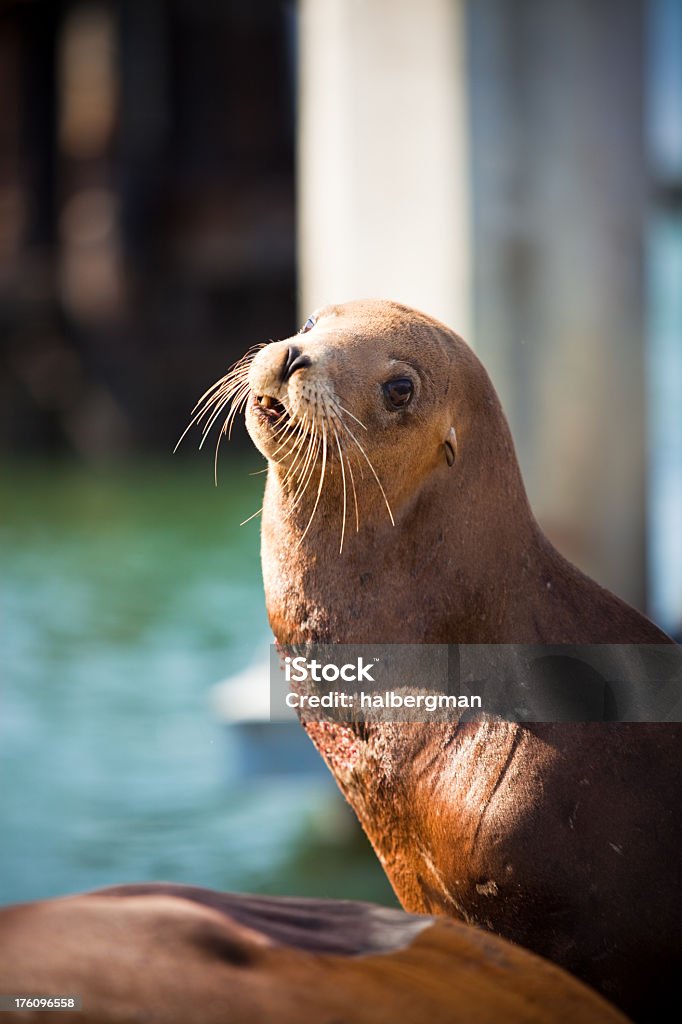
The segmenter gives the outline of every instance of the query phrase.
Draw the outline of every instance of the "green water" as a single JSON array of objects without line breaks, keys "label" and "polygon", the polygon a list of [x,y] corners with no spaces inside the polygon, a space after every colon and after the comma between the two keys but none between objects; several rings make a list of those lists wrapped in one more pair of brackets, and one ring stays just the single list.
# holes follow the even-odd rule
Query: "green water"
[{"label": "green water", "polygon": [[237,778],[230,730],[212,715],[208,698],[211,686],[266,654],[268,635],[258,556],[258,519],[240,528],[238,524],[259,507],[264,477],[249,475],[261,465],[233,459],[223,470],[220,486],[215,490],[207,460],[192,464],[168,459],[168,463],[94,470],[62,465],[4,467],[0,493],[2,562],[0,756],[0,902],[39,898],[123,881],[164,879],[228,889],[393,900],[389,887],[367,845],[325,777]]}]

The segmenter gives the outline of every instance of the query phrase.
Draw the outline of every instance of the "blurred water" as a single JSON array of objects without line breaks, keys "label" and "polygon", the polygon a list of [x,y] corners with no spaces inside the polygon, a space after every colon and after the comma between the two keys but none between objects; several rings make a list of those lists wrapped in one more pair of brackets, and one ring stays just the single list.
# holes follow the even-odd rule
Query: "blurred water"
[{"label": "blurred water", "polygon": [[229,889],[394,900],[369,848],[326,779],[285,778],[243,783],[230,774],[230,732],[211,716],[207,695],[212,684],[246,666],[264,647],[268,634],[258,556],[258,519],[241,528],[237,524],[259,507],[264,477],[249,475],[253,465],[232,461],[215,490],[206,465],[138,466],[100,472],[80,468],[21,466],[5,469],[1,496],[2,592],[2,699],[0,723],[0,902],[39,898],[123,881],[165,879]]}]

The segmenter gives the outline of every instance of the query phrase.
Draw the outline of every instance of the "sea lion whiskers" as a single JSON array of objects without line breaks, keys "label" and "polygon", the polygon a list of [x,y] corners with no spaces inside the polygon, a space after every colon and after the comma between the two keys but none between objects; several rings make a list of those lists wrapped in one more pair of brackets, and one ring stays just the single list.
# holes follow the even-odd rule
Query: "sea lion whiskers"
[{"label": "sea lion whiskers", "polygon": [[[230,411],[218,435],[214,458],[214,479],[216,487],[218,483],[218,460],[221,441],[226,432],[229,440],[231,436],[231,432],[235,416],[238,411],[244,408],[249,395],[248,388],[245,393],[241,391],[236,394],[233,399]],[[202,448],[204,437],[199,447]]]},{"label": "sea lion whiskers", "polygon": [[316,423],[313,423],[312,430],[302,469],[298,479],[291,506],[288,513],[291,516],[300,503],[314,474],[314,470],[316,465],[322,442]]},{"label": "sea lion whiskers", "polygon": [[[307,433],[305,421],[306,419],[305,413],[303,418],[294,420],[290,416],[288,422],[274,430],[273,435],[276,440],[280,440],[280,443],[273,453],[272,461],[281,463],[287,455],[297,454],[300,450],[305,441]],[[281,458],[275,458],[283,449],[286,449]]]},{"label": "sea lion whiskers", "polygon": [[348,456],[348,466],[354,502],[356,527],[356,534],[359,533],[359,512],[356,488],[350,459]]},{"label": "sea lion whiskers", "polygon": [[205,437],[224,408],[230,401],[243,402],[244,395],[239,394],[247,381],[250,365],[258,351],[265,347],[267,343],[259,343],[250,347],[245,354],[233,364],[224,376],[220,378],[205,391],[195,404],[191,412],[190,421],[180,437],[174,448],[174,453],[178,449],[184,438],[193,425],[201,423],[202,419],[213,410],[212,414],[202,430],[202,440],[199,447],[203,445]]},{"label": "sea lion whiskers", "polygon": [[[304,425],[300,420],[292,418],[290,413],[286,406],[284,406],[287,417],[284,423],[275,428],[273,434],[274,441],[280,441],[271,458],[272,462],[281,463],[286,456],[296,452],[299,446],[304,443],[305,435]],[[276,458],[279,453],[288,446],[290,441],[293,445],[286,450],[280,459]]]},{"label": "sea lion whiskers", "polygon": [[[310,526],[320,499],[325,478],[324,468],[327,427],[334,438],[338,452],[342,484],[343,502],[340,547],[339,554],[343,552],[348,501],[347,497],[346,464],[341,440],[334,424],[334,418],[342,426],[337,400],[329,389],[325,388],[321,393],[315,393],[315,413],[319,413],[323,436],[321,444],[317,428],[317,418],[313,416],[311,438],[299,478],[299,484],[288,512],[290,516],[300,503],[314,474],[314,470],[321,447],[323,451],[323,462],[315,505],[306,529]],[[353,489],[356,517],[356,532],[359,532],[359,515],[355,485],[353,480]],[[282,483],[286,483],[292,473],[291,469]],[[348,459],[349,471],[352,477],[352,470]],[[305,395],[309,401],[311,395]]]},{"label": "sea lion whiskers", "polygon": [[[392,525],[395,525],[393,514],[384,488],[366,451],[345,422],[345,415],[350,416],[362,429],[367,430],[366,425],[340,402],[336,394],[327,384],[321,387],[320,402],[322,414],[333,433],[338,452],[342,484],[343,503],[341,537],[339,555],[343,552],[348,501],[347,496],[347,484],[345,468],[347,464],[353,494],[356,530],[359,534],[359,506],[349,450],[345,450],[343,434],[336,430],[335,423],[348,435],[355,447],[367,463],[378,485],[387,508]],[[361,461],[357,458],[361,478],[363,478]]]},{"label": "sea lion whiskers", "polygon": [[218,434],[214,458],[214,480],[217,487],[218,481],[218,460],[221,441],[226,432],[229,440],[236,412],[244,408],[249,395],[248,385],[242,384],[238,389],[221,403],[211,420],[205,427],[199,447],[201,449],[207,437],[211,427],[227,404],[231,401],[231,408]]},{"label": "sea lion whiskers", "polygon": [[251,521],[257,516],[261,514],[263,510],[263,505],[261,507],[240,523],[240,527],[245,525]]},{"label": "sea lion whiskers", "polygon": [[366,431],[368,430],[365,424],[356,416],[342,405],[335,396],[332,396],[335,404],[337,408],[348,415]]},{"label": "sea lion whiskers", "polygon": [[395,527],[395,521],[389,501],[384,488],[378,475],[370,459],[365,450],[346,423],[341,412],[341,407],[338,405],[339,413],[339,421],[341,425],[350,437],[362,455],[366,462],[380,490],[390,518],[391,524]]},{"label": "sea lion whiskers", "polygon": [[[279,432],[283,439],[273,454],[270,458],[271,462],[281,465],[286,456],[293,456],[292,461],[282,479],[282,484],[285,491],[290,481],[296,479],[296,487],[294,493],[294,502],[288,514],[295,508],[307,485],[307,481],[315,466],[317,431],[315,420],[310,416],[310,429],[308,429],[308,414],[306,410],[302,416],[295,419],[291,418],[284,428],[279,428]],[[281,458],[277,459],[276,455],[286,447],[289,440],[293,442]],[[287,432],[292,435],[287,439]],[[277,429],[274,436],[278,436]]]},{"label": "sea lion whiskers", "polygon": [[[232,384],[241,382],[246,379],[250,364],[258,351],[263,348],[263,344],[253,346],[232,365],[224,376],[220,378],[201,396],[192,409],[192,414],[198,411],[201,417],[217,399],[219,395],[223,394],[230,389]],[[199,408],[205,400],[204,409]]]},{"label": "sea lion whiskers", "polygon": [[248,399],[250,390],[247,380],[233,396],[230,411],[223,425],[222,430],[223,434],[227,433],[229,440],[231,437],[231,431],[236,415],[243,410]]},{"label": "sea lion whiskers", "polygon": [[246,381],[239,384],[235,384],[217,405],[211,417],[207,422],[203,430],[203,435],[200,447],[202,446],[212,427],[219,418],[221,414],[229,404],[230,408],[229,412],[221,428],[221,433],[226,433],[231,426],[235,415],[239,408],[243,406],[245,400],[248,396],[248,386]]},{"label": "sea lion whiskers", "polygon": [[206,405],[200,416],[204,413],[216,399],[216,395],[212,393],[219,389],[221,393],[230,386],[231,382],[245,377],[251,362],[258,351],[265,347],[265,343],[260,343],[250,347],[228,370],[227,373],[208,388],[195,404],[191,413],[196,412],[206,398]]},{"label": "sea lion whiskers", "polygon": [[[290,480],[297,479],[292,501],[286,514],[290,517],[301,502],[314,473],[320,451],[324,444],[319,432],[320,425],[324,434],[326,429],[327,413],[324,397],[315,388],[307,389],[303,388],[301,396],[307,402],[307,408],[300,421],[305,424],[310,418],[310,429],[306,431],[308,438],[307,448],[298,455],[283,477],[282,484],[285,491]],[[321,493],[324,478],[324,473],[321,473],[319,488]],[[321,415],[318,421],[318,411]],[[305,442],[302,437],[301,445]]]},{"label": "sea lion whiskers", "polygon": [[308,413],[304,413],[302,418],[297,424],[297,432],[294,441],[294,446],[285,454],[293,455],[293,459],[282,480],[282,484],[286,487],[290,481],[301,475],[300,471],[304,470],[315,433],[315,425],[311,420],[311,431],[307,430],[305,425],[308,418]]},{"label": "sea lion whiskers", "polygon": [[327,437],[325,421],[323,418],[322,425],[322,461],[320,473],[320,478],[314,506],[307,524],[294,550],[298,550],[309,530],[318,507],[326,472],[327,460]]},{"label": "sea lion whiskers", "polygon": [[226,394],[218,403],[203,428],[202,433],[202,439],[198,447],[201,449],[210,431],[228,405],[232,403],[232,409],[235,403],[241,404],[248,395],[248,381],[243,381],[239,382],[235,381]]},{"label": "sea lion whiskers", "polygon": [[[213,407],[215,403],[221,401],[223,397],[227,392],[229,388],[229,384],[226,376],[215,383],[201,398],[192,411],[193,415],[177,442],[173,450],[174,454],[176,452],[186,435],[193,425],[198,425],[209,409]],[[219,388],[210,398],[206,400],[206,404],[197,412],[195,412],[200,404],[215,388]]]},{"label": "sea lion whiskers", "polygon": [[350,456],[347,450],[344,460],[343,445],[333,421],[338,422],[340,428],[344,427],[340,409],[352,416],[352,414],[341,405],[333,394],[328,391],[328,396],[330,400],[330,412],[329,421],[334,434],[338,451],[342,479],[343,493],[343,505],[341,538],[339,554],[342,554],[345,532],[345,525],[347,510],[347,489],[344,463],[347,461],[348,470],[353,496],[355,513],[356,533],[359,533],[359,509],[357,495]]},{"label": "sea lion whiskers", "polygon": [[339,554],[342,554],[345,532],[345,526],[347,506],[347,495],[346,480],[343,454],[339,440],[338,434],[334,425],[333,421],[330,417],[330,425],[334,435],[338,451],[342,478],[343,497],[342,521]]}]

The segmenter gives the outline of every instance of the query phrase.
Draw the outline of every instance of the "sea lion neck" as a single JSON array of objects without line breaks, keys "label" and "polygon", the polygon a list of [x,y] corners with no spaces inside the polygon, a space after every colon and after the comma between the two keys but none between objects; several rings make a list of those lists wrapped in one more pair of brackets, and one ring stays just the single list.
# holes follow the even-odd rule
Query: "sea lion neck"
[{"label": "sea lion neck", "polygon": [[[529,547],[539,543],[537,528],[529,512],[522,482],[510,474],[502,507],[482,519],[466,501],[472,487],[463,472],[456,480],[444,465],[408,502],[395,509],[394,522],[378,507],[373,517],[346,535],[343,552],[338,549],[338,504],[327,500],[305,533],[310,510],[305,506],[290,512],[290,497],[277,474],[269,471],[263,513],[261,548],[267,608],[274,634],[279,642],[386,643],[476,643],[512,641],[518,638],[509,620],[510,610],[518,619],[517,582],[528,577]],[[477,487],[489,486],[484,473],[479,473]]]}]

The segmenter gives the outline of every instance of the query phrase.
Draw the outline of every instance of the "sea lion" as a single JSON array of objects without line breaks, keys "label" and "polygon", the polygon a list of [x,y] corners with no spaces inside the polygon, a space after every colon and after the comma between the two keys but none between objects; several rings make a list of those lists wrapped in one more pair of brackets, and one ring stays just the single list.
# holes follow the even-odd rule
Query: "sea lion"
[{"label": "sea lion", "polygon": [[[481,930],[443,919],[425,917],[364,903],[225,894],[183,885],[146,884],[121,886],[87,894],[0,909],[0,991],[25,996],[81,996],[82,1010],[60,1010],[60,1020],[82,1024],[145,1020],[151,1024],[225,1024],[304,1024],[315,1021],[343,1021],[349,1024],[422,1024],[426,1019],[434,1024],[547,1024],[626,1024],[626,1019],[598,995],[555,966]],[[21,1021],[43,1021],[44,1010],[18,1012]]]},{"label": "sea lion", "polygon": [[[393,302],[365,301],[325,307],[310,317],[299,335],[255,349],[203,399],[194,417],[210,426],[232,402],[228,423],[245,406],[247,431],[268,462],[262,525],[262,562],[268,616],[279,643],[662,644],[673,642],[649,620],[571,565],[544,536],[529,507],[508,424],[491,381],[476,355],[451,329],[422,313]],[[447,725],[349,725],[306,722],[306,728],[353,806],[403,905],[409,911],[450,914],[506,936],[570,969],[640,1020],[655,1020],[677,986],[677,967],[682,946],[679,869],[682,827],[677,796],[682,782],[679,727],[673,725],[454,723]]]}]

